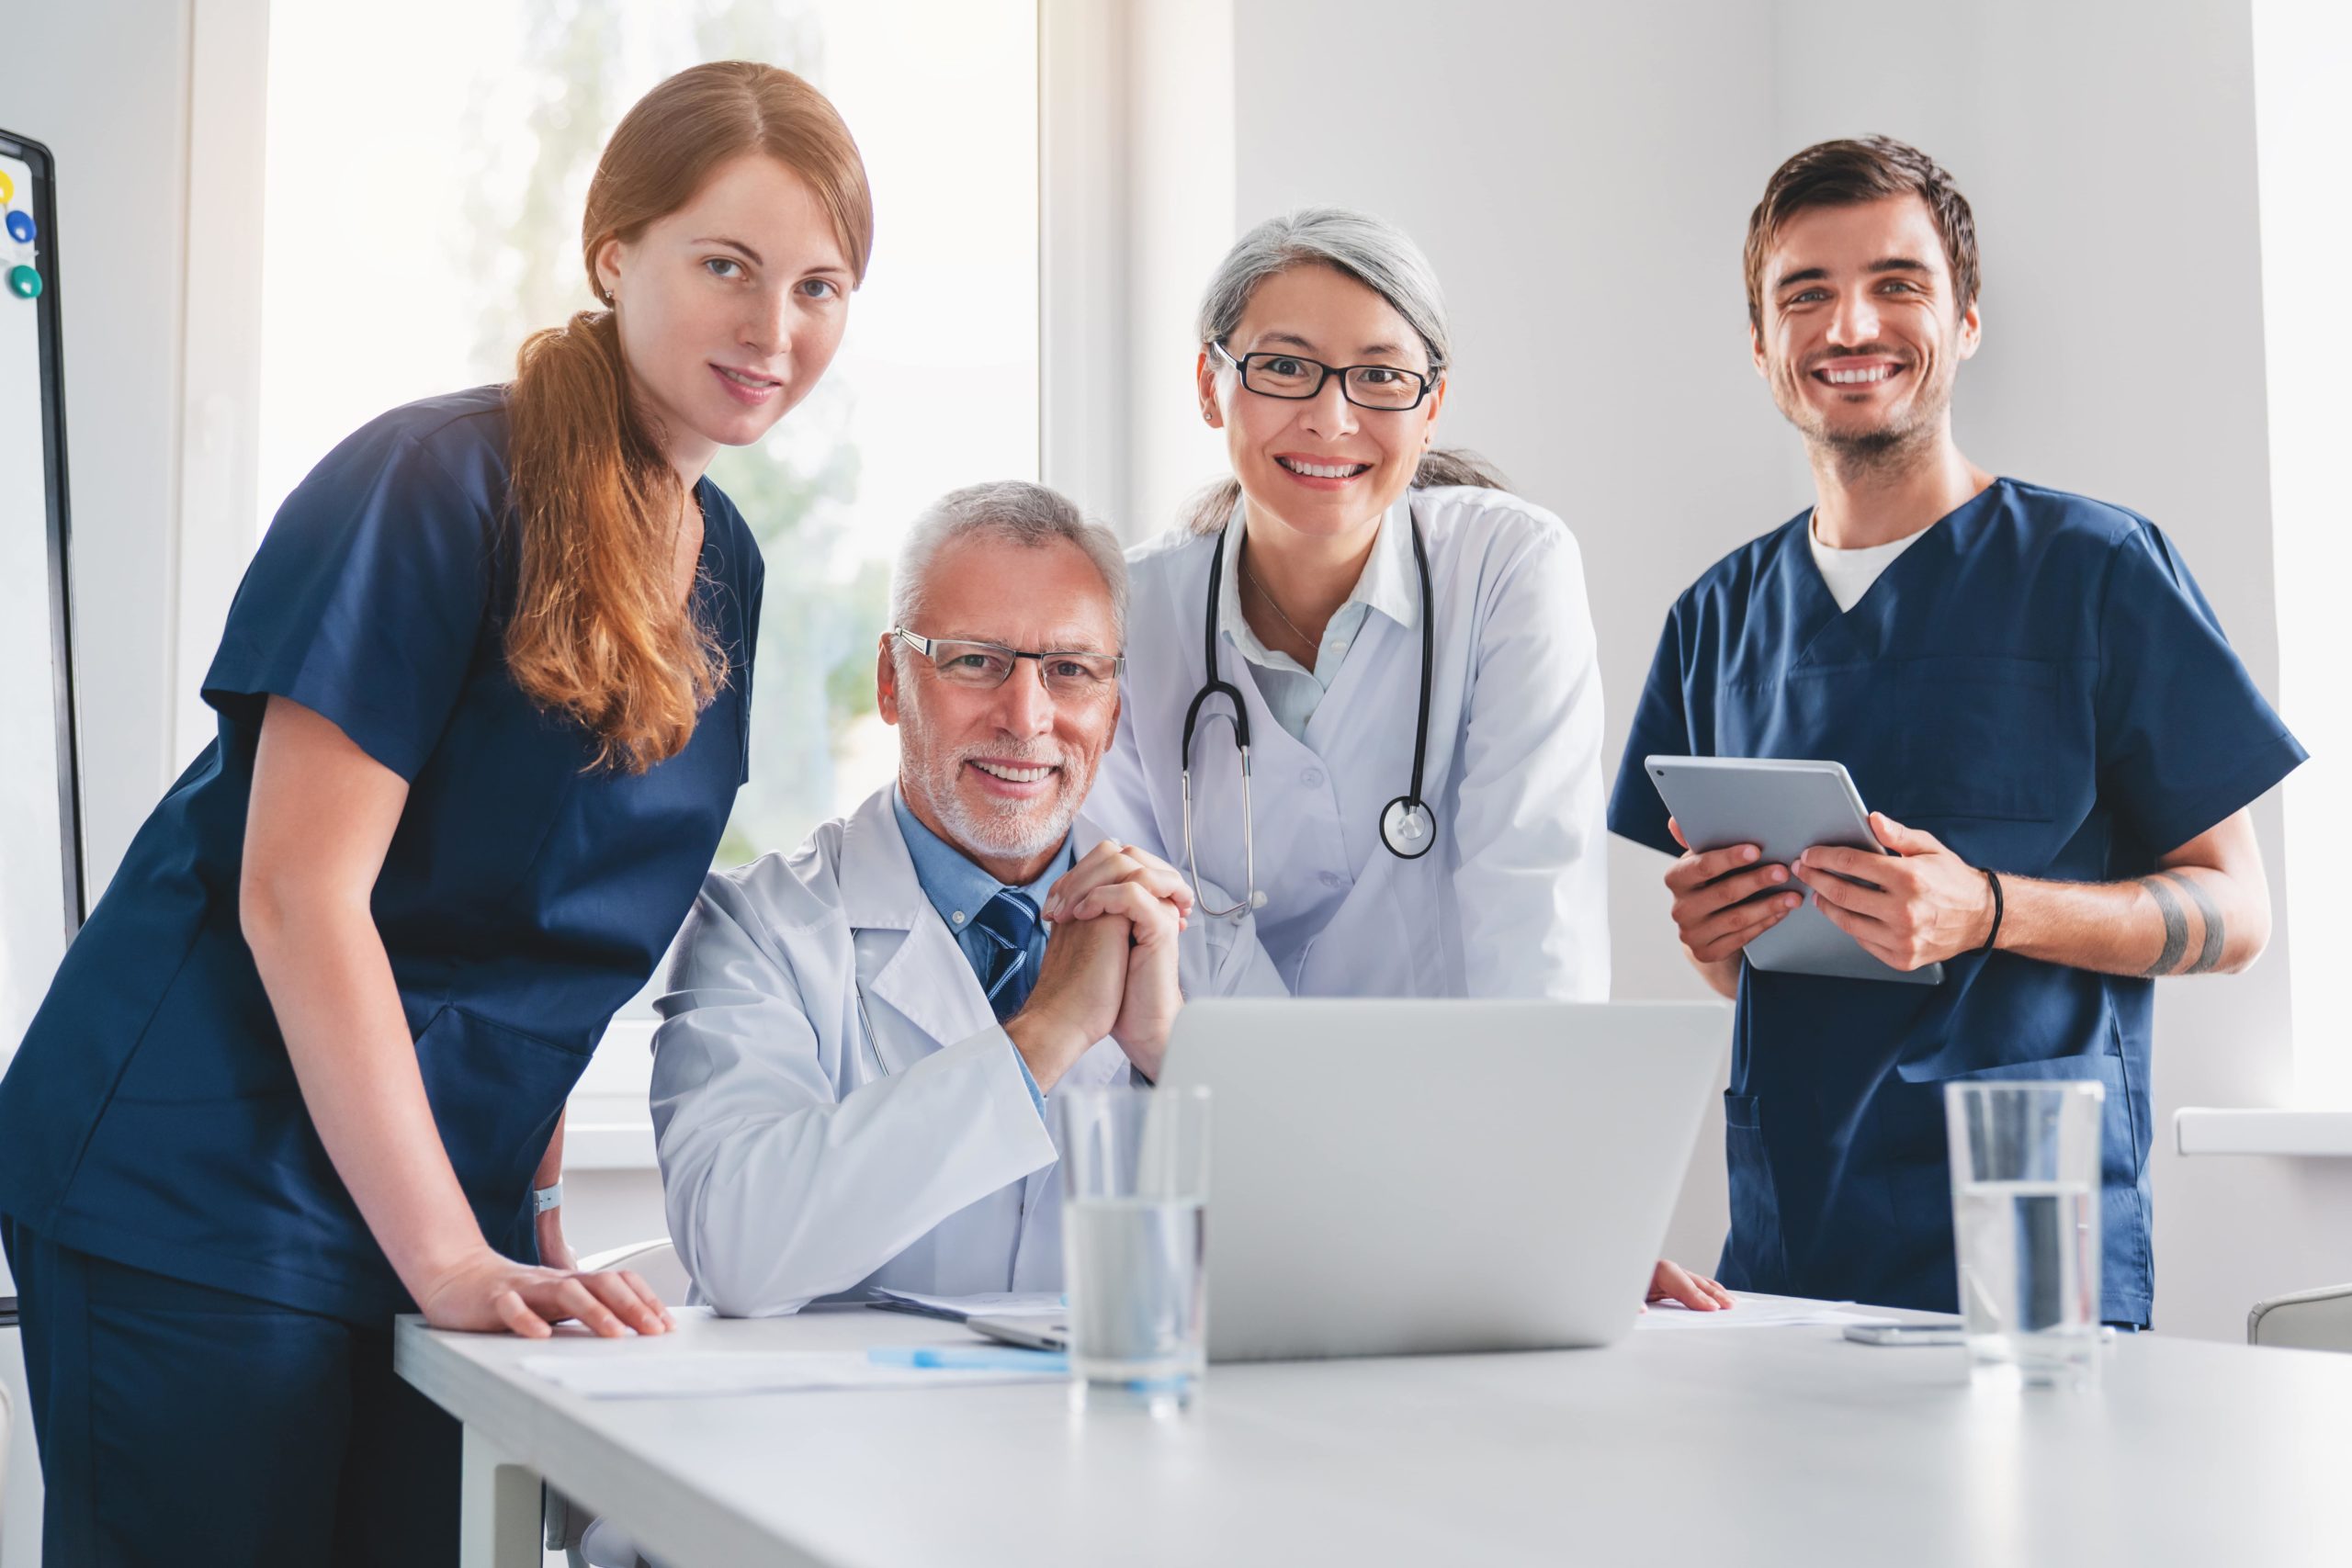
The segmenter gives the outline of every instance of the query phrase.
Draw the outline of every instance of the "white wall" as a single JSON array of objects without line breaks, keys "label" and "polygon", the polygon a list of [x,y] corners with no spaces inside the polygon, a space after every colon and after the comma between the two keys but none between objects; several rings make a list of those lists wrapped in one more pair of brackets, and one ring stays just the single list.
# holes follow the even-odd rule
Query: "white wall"
[{"label": "white wall", "polygon": [[[1584,547],[1610,705],[1612,768],[1668,603],[1707,562],[1792,513],[1809,499],[1800,451],[1747,365],[1738,253],[1746,219],[1772,167],[1801,144],[1880,130],[1918,142],[1951,168],[1975,205],[1986,267],[1986,346],[1960,382],[1958,433],[1973,457],[1996,469],[2101,496],[2151,513],[2177,537],[2258,681],[2275,693],[2278,653],[2269,541],[2248,17],[2243,3],[1876,5],[1731,0],[1648,7],[1462,0],[1439,13],[1404,0],[1263,0],[1237,9],[1238,220],[1244,224],[1308,200],[1355,204],[1401,222],[1428,247],[1451,294],[1463,344],[1443,438],[1484,450],[1531,496],[1566,516]],[[2352,1165],[2180,1157],[2170,1151],[2169,1113],[2178,1104],[2264,1105],[2284,1100],[2290,1065],[2284,931],[2249,976],[2165,984],[2158,1004],[2158,1322],[2168,1332],[2240,1338],[2246,1307],[2262,1294],[2352,1277]],[[1611,888],[1616,989],[1623,998],[1696,994],[1664,919],[1659,856],[1616,845]],[[1711,1261],[1724,1218],[1719,1122],[1704,1134],[1670,1244],[1690,1258]],[[1389,85],[1427,103],[1427,114],[1341,130],[1322,89],[1338,83]],[[2285,877],[2276,800],[2256,810],[2275,881]]]},{"label": "white wall", "polygon": [[190,9],[187,0],[84,0],[76,5],[13,6],[7,28],[11,68],[0,123],[51,146],[58,164],[60,279],[65,323],[64,353],[84,780],[92,887],[102,886],[174,768],[166,749],[176,512]]}]

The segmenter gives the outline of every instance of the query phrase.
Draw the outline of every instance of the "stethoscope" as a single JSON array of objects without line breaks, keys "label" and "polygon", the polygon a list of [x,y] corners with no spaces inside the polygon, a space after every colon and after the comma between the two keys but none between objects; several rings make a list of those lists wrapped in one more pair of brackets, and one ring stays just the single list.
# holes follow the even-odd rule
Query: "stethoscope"
[{"label": "stethoscope", "polygon": [[[1184,854],[1196,898],[1202,885],[1195,860],[1190,752],[1204,704],[1217,696],[1226,698],[1232,712],[1209,714],[1210,719],[1224,718],[1233,730],[1239,758],[1243,816],[1245,894],[1239,901],[1221,910],[1201,902],[1202,911],[1214,917],[1234,917],[1265,905],[1269,896],[1257,888],[1254,867],[1254,829],[1250,797],[1250,741],[1249,712],[1238,688],[1221,679],[1217,627],[1226,542],[1220,537],[1214,549],[1207,590],[1204,653],[1206,680],[1190,704],[1182,725],[1180,756]],[[1433,592],[1424,543],[1408,507],[1408,519],[1420,592],[1421,660],[1417,724],[1410,788],[1385,807],[1379,824],[1382,841],[1391,853],[1408,862],[1422,857],[1435,845],[1435,818],[1422,796],[1433,670],[1434,631]]]}]

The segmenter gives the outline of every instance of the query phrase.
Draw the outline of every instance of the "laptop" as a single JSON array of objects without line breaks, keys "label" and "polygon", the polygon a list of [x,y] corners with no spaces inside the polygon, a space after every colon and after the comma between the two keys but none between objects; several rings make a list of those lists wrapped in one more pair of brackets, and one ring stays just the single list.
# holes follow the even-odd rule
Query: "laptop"
[{"label": "laptop", "polygon": [[[1188,1002],[1174,1026],[1160,1082],[1167,1087],[1209,1086],[1213,1093],[1207,1219],[1208,1359],[1216,1361],[1604,1347],[1630,1330],[1642,1302],[1730,1035],[1730,1009],[1722,1003],[1569,1003],[1510,1000],[1231,998]],[[970,1326],[1016,1343],[1066,1348],[1063,1321],[974,1318]]]}]

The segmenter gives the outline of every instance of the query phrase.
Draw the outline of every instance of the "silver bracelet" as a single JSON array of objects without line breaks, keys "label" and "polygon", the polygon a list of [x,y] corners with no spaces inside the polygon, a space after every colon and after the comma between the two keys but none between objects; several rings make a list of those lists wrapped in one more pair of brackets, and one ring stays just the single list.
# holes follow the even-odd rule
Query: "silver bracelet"
[{"label": "silver bracelet", "polygon": [[533,1190],[532,1194],[533,1210],[535,1216],[543,1214],[560,1206],[562,1201],[562,1190],[560,1179],[549,1186]]}]

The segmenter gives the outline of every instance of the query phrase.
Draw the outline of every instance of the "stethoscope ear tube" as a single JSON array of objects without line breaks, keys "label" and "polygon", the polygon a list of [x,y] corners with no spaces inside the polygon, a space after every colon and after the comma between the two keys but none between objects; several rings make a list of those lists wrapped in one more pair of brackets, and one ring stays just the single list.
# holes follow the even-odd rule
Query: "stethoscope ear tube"
[{"label": "stethoscope ear tube", "polygon": [[1400,858],[1412,861],[1425,855],[1436,841],[1434,817],[1422,796],[1433,677],[1434,610],[1431,577],[1423,538],[1408,513],[1420,592],[1421,660],[1414,756],[1409,791],[1384,808],[1380,832],[1385,848]]},{"label": "stethoscope ear tube", "polygon": [[[1248,710],[1238,689],[1222,681],[1216,647],[1216,615],[1220,599],[1224,541],[1220,537],[1213,550],[1204,636],[1205,682],[1188,706],[1181,734],[1180,753],[1182,834],[1186,868],[1201,911],[1215,918],[1237,918],[1265,904],[1267,897],[1254,886],[1254,827],[1250,793],[1250,741]],[[1233,729],[1239,759],[1243,807],[1244,883],[1239,901],[1224,908],[1212,908],[1202,895],[1194,846],[1190,752],[1204,705],[1218,695],[1227,700],[1230,715],[1211,714],[1210,718],[1226,717]]]},{"label": "stethoscope ear tube", "polygon": [[1227,700],[1232,710],[1230,715],[1211,714],[1210,718],[1227,717],[1235,732],[1237,745],[1244,760],[1244,773],[1250,745],[1248,712],[1238,689],[1217,678],[1213,668],[1209,682],[1197,693],[1188,708],[1183,723],[1180,750],[1180,767],[1189,776],[1191,749],[1203,705],[1214,698],[1223,696]]},{"label": "stethoscope ear tube", "polygon": [[1210,905],[1201,892],[1202,883],[1197,866],[1193,830],[1193,798],[1189,765],[1181,771],[1182,811],[1185,867],[1195,895],[1197,906],[1204,914],[1217,918],[1237,918],[1267,903],[1267,895],[1256,888],[1254,871],[1254,832],[1251,815],[1250,748],[1245,742],[1238,745],[1244,824],[1244,890],[1239,901],[1221,908]]}]

